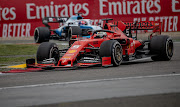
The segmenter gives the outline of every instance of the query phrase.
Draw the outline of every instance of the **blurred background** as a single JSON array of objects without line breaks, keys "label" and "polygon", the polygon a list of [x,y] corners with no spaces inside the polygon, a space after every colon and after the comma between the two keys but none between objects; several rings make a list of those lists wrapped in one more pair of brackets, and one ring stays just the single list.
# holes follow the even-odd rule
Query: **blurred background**
[{"label": "blurred background", "polygon": [[[35,0],[37,1],[27,0],[22,1],[20,0],[15,1],[13,0],[1,0],[0,3],[0,42],[2,43],[9,42],[3,40],[33,40],[33,35],[35,27],[44,26],[42,23],[42,18],[47,17],[69,17],[78,13],[83,13],[82,16],[87,19],[92,19],[92,24],[96,25],[101,22],[101,19],[106,18],[113,18],[115,22],[120,20],[125,21],[158,21],[162,22],[162,32],[166,34],[170,34],[172,37],[177,39],[180,29],[179,19],[180,15],[180,1],[178,0],[135,0],[137,1],[131,0],[93,0],[89,1],[85,0],[56,0],[50,1],[52,0]],[[56,28],[60,25],[55,23],[54,27]]]}]

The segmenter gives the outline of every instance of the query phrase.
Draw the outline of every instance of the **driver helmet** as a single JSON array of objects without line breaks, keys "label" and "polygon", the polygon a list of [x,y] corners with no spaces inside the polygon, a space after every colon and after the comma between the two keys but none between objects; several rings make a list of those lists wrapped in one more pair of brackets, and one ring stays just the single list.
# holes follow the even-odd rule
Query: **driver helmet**
[{"label": "driver helmet", "polygon": [[80,20],[79,25],[86,25],[86,22],[85,21],[81,21]]},{"label": "driver helmet", "polygon": [[97,37],[101,37],[100,38],[107,36],[107,33],[105,32],[97,32]]}]

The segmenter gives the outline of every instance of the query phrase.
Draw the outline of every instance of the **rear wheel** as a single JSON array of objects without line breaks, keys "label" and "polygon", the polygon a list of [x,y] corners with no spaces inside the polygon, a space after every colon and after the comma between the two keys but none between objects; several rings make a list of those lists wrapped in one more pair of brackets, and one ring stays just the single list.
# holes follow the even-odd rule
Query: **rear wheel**
[{"label": "rear wheel", "polygon": [[37,27],[34,32],[34,39],[36,43],[48,42],[50,38],[50,31],[48,27]]},{"label": "rear wheel", "polygon": [[68,31],[68,36],[67,34],[66,40],[71,40],[69,39],[73,36],[71,35],[82,35],[82,29],[78,26],[71,26]]},{"label": "rear wheel", "polygon": [[119,66],[121,64],[122,60],[122,48],[119,42],[115,40],[107,40],[109,41],[105,41],[101,44],[99,53],[100,55],[100,57],[111,57],[111,62],[113,65],[114,66]]},{"label": "rear wheel", "polygon": [[37,56],[36,56],[38,64],[39,63],[40,63],[44,60],[46,59],[53,58],[55,59],[55,62],[53,63],[57,64],[59,60],[59,56],[60,56],[58,47],[55,43],[45,42],[43,43],[41,43],[37,51]]},{"label": "rear wheel", "polygon": [[77,40],[71,40],[72,35],[76,35],[81,36],[82,34],[82,29],[78,26],[71,26],[68,31],[67,37],[65,38],[68,42],[69,40],[69,46],[70,46]]},{"label": "rear wheel", "polygon": [[151,53],[157,55],[150,58],[153,60],[156,61],[167,61],[171,59],[173,55],[173,52],[174,48],[172,39],[168,36],[164,36],[160,35],[162,36],[156,36],[152,37],[150,44],[150,49]]}]

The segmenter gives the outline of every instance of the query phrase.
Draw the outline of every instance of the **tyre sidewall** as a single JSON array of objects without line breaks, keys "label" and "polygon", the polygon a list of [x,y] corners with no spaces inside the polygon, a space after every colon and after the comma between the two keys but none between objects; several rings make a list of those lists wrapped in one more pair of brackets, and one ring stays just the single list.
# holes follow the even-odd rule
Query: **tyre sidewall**
[{"label": "tyre sidewall", "polygon": [[[36,56],[38,64],[39,62],[40,64],[43,60],[47,59],[52,58],[52,54],[54,50],[59,50],[57,45],[54,43],[47,42],[43,42],[39,47],[37,51],[37,55]],[[56,60],[58,60],[57,58]]]},{"label": "tyre sidewall", "polygon": [[37,27],[34,32],[34,39],[36,43],[42,42],[41,41],[39,35],[39,29]]},{"label": "tyre sidewall", "polygon": [[117,40],[107,40],[109,41],[105,41],[101,44],[100,49],[100,53],[99,54],[101,58],[104,57],[111,57],[111,62],[113,65],[114,66],[119,66],[121,64],[122,60],[122,56],[121,56],[121,60],[120,61],[116,59],[115,53],[117,48],[119,47],[121,51],[121,55],[122,55],[122,48],[120,44]]},{"label": "tyre sidewall", "polygon": [[65,38],[66,41],[69,41],[72,36],[72,28],[71,26],[68,30],[68,33],[66,37]]},{"label": "tyre sidewall", "polygon": [[[34,39],[36,43],[48,42],[50,38],[50,31],[48,27],[37,27],[34,32]],[[37,36],[36,34],[37,31]]]},{"label": "tyre sidewall", "polygon": [[170,44],[171,41],[173,43],[171,38],[169,38],[171,37],[167,38],[166,43],[165,53],[167,57],[167,60],[170,60],[173,55],[174,48],[173,46],[172,52],[173,53],[169,54],[168,49],[167,49],[169,44]]},{"label": "tyre sidewall", "polygon": [[168,43],[172,43],[173,46],[173,42],[172,39],[168,36],[161,35],[159,36],[153,37],[151,41],[152,42],[150,46],[151,46],[151,54],[155,54],[157,56],[150,57],[153,59],[151,60],[158,61],[163,61],[170,60],[173,55],[173,49],[171,55],[168,53],[168,49],[167,48],[169,47],[166,47],[170,44]]}]

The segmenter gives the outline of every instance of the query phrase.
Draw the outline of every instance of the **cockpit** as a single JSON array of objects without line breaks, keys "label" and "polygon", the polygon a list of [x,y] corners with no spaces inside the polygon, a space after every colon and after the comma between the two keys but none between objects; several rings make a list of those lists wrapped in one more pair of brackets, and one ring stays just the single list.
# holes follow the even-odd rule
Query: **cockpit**
[{"label": "cockpit", "polygon": [[97,32],[95,33],[94,34],[94,38],[102,38],[107,36],[107,33],[105,32]]}]

